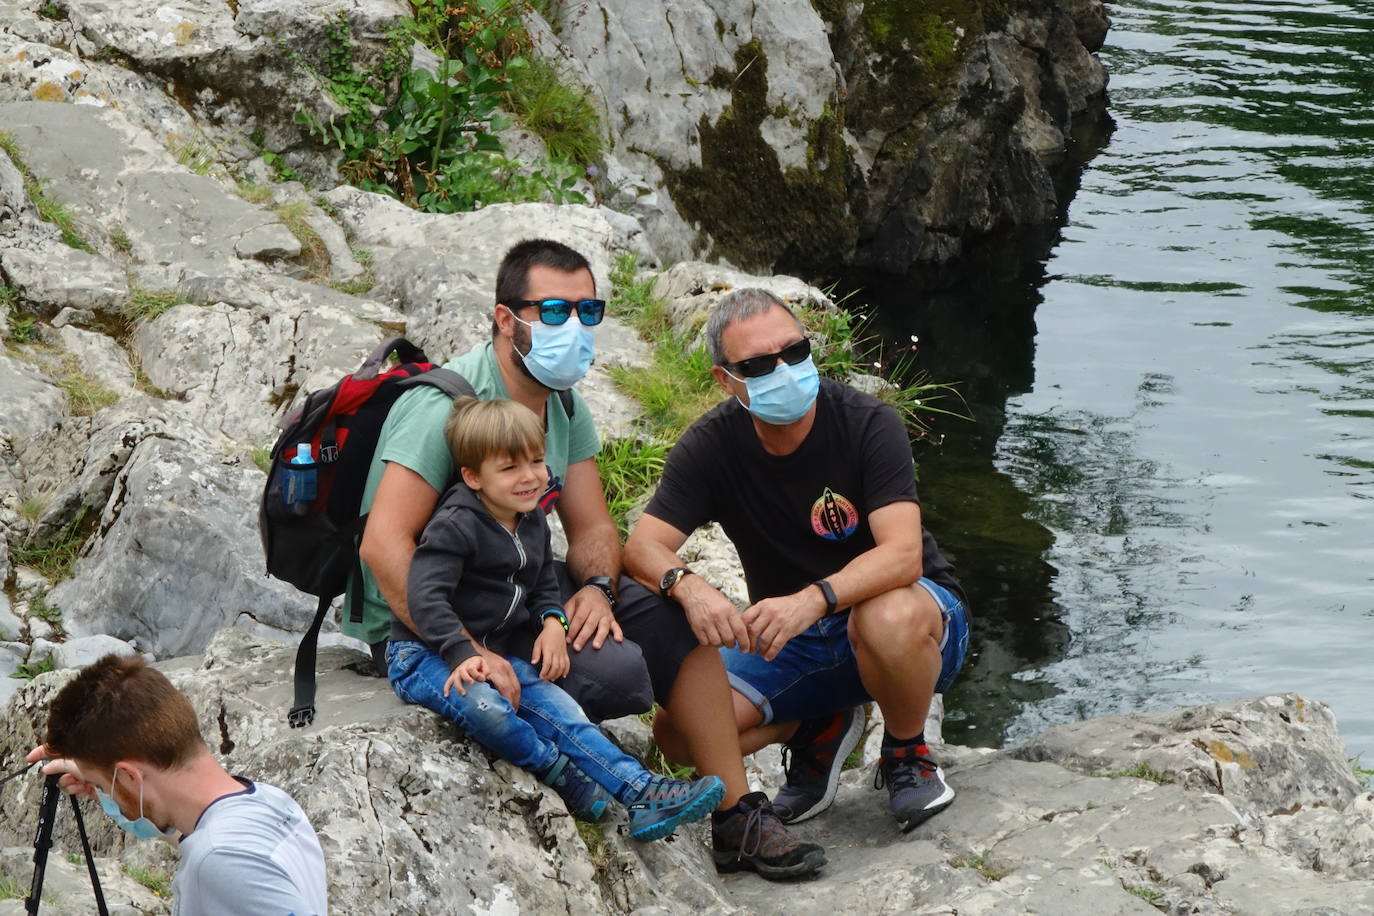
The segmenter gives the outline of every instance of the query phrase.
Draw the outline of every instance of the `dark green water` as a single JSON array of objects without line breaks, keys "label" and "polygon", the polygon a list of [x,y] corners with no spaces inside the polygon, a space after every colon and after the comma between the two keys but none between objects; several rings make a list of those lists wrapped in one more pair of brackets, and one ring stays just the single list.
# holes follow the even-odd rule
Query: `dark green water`
[{"label": "dark green water", "polygon": [[1083,140],[1087,166],[1066,178],[1079,184],[1061,228],[992,247],[965,279],[937,293],[914,291],[915,283],[868,286],[889,342],[919,336],[919,364],[938,379],[961,380],[977,422],[940,422],[936,442],[917,444],[927,519],[968,585],[976,615],[975,655],[948,699],[947,739],[963,743],[1006,744],[1063,720],[1292,690],[1332,705],[1351,754],[1374,755],[1374,236],[1374,2],[1121,2],[1108,5],[1113,24],[1102,57],[1111,75],[1109,131]]}]

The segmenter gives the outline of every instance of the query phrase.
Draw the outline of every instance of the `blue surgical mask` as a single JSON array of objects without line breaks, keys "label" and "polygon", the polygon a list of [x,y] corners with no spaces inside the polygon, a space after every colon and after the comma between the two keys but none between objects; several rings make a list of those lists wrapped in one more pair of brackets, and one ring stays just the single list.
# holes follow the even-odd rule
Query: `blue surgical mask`
[{"label": "blue surgical mask", "polygon": [[549,325],[539,321],[532,324],[517,318],[515,319],[531,328],[531,341],[529,354],[521,354],[524,364],[535,379],[550,389],[557,390],[569,389],[586,375],[595,354],[595,343],[591,331],[578,321],[569,320],[560,325]]},{"label": "blue surgical mask", "polygon": [[124,831],[137,839],[171,839],[176,833],[175,828],[170,827],[162,831],[149,819],[143,815],[143,793],[141,783],[139,793],[139,808],[140,816],[132,821],[124,815],[113,797],[114,787],[118,772],[116,768],[109,795],[96,786],[95,790],[102,810]]},{"label": "blue surgical mask", "polygon": [[761,421],[774,425],[785,425],[801,419],[815,402],[820,386],[819,374],[812,359],[808,357],[802,362],[792,365],[781,363],[771,372],[764,376],[740,379],[726,370],[726,374],[745,385],[750,403],[742,405]]}]

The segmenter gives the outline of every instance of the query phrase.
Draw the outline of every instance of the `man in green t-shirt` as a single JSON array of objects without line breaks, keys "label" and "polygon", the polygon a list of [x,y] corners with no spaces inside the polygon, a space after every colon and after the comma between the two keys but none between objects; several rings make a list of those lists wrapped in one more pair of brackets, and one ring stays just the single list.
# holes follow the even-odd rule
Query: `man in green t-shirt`
[{"label": "man in green t-shirt", "polygon": [[[674,710],[675,727],[692,746],[699,772],[725,781],[724,806],[732,805],[748,791],[723,663],[715,648],[700,645],[679,607],[622,575],[619,533],[608,512],[595,459],[600,445],[587,404],[572,387],[588,370],[594,351],[593,328],[605,310],[587,260],[573,249],[549,240],[526,240],[507,251],[498,271],[491,341],[446,363],[470,382],[480,398],[511,398],[545,420],[549,489],[540,505],[556,507],[570,546],[559,572],[569,627],[571,672],[558,683],[596,720],[645,711],[655,701]],[[402,396],[388,413],[360,508],[370,513],[360,549],[364,578],[363,621],[344,620],[343,631],[369,643],[381,672],[392,613],[411,626],[406,604],[406,579],[419,536],[454,471],[442,430],[452,402],[435,389],[420,387]],[[508,661],[479,647],[486,658],[492,684],[516,706],[520,689]]]}]

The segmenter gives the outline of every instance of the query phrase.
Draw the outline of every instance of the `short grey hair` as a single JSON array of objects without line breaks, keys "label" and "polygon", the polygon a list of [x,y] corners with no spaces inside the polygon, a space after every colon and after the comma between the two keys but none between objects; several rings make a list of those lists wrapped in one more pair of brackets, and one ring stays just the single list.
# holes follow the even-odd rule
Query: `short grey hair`
[{"label": "short grey hair", "polygon": [[775,307],[781,308],[796,322],[798,329],[804,332],[804,327],[791,308],[773,293],[760,288],[743,288],[731,291],[720,299],[706,322],[705,333],[708,352],[714,365],[722,365],[727,361],[722,340],[725,329],[736,322],[763,314]]}]

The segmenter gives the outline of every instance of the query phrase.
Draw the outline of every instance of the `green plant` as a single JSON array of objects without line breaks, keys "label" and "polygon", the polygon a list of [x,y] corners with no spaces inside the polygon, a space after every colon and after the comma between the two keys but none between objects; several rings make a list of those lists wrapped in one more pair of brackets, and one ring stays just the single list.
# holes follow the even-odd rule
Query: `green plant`
[{"label": "green plant", "polygon": [[1140,886],[1123,885],[1126,892],[1141,899],[1157,909],[1166,910],[1165,894],[1161,891]]},{"label": "green plant", "polygon": [[31,600],[29,606],[29,614],[39,618],[51,624],[60,624],[61,618],[61,610],[55,606],[47,604],[47,593],[42,593]]},{"label": "green plant", "polygon": [[23,159],[17,143],[12,134],[0,130],[0,149],[7,154],[21,174],[26,193],[41,219],[57,226],[61,234],[61,240],[70,247],[90,252],[91,248],[78,231],[73,215],[62,203],[48,193],[46,180],[34,176]]},{"label": "green plant", "polygon": [[49,502],[48,494],[39,494],[25,497],[21,500],[19,510],[21,517],[29,521],[33,521],[40,517],[47,507]]},{"label": "green plant", "polygon": [[1362,766],[1361,755],[1356,755],[1347,759],[1352,771],[1361,784],[1363,791],[1367,792],[1374,791],[1374,783],[1370,782],[1374,779],[1374,769],[1370,768],[1366,768]]},{"label": "green plant", "polygon": [[271,452],[271,447],[256,447],[251,450],[250,456],[253,462],[257,467],[265,473],[270,471],[272,465]]},{"label": "green plant", "polygon": [[41,17],[52,20],[64,20],[68,18],[66,10],[58,3],[53,0],[46,0],[38,7],[38,13]]},{"label": "green plant", "polygon": [[109,238],[112,245],[119,251],[126,254],[130,252],[132,248],[132,242],[126,231],[122,229],[116,229],[111,232]]},{"label": "green plant", "polygon": [[7,338],[16,343],[28,343],[36,338],[36,321],[33,316],[24,314],[21,310],[19,293],[17,289],[0,280],[0,307],[3,307],[9,320]]},{"label": "green plant", "polygon": [[299,176],[286,162],[285,158],[280,154],[265,148],[260,148],[260,155],[272,173],[273,179],[278,182],[298,181]]},{"label": "green plant", "polygon": [[964,857],[953,860],[950,864],[956,868],[971,868],[987,880],[992,882],[999,881],[1010,873],[1012,869],[1005,866],[992,864],[989,859],[991,851],[985,851],[979,855]]},{"label": "green plant", "polygon": [[88,416],[117,402],[118,395],[84,372],[80,363],[72,354],[65,354],[61,362],[61,374],[57,380],[58,387],[67,395],[69,412],[75,416]]},{"label": "green plant", "polygon": [[242,199],[249,203],[261,205],[271,201],[274,195],[273,189],[268,185],[255,182],[248,179],[241,179],[236,182],[237,192]]},{"label": "green plant", "polygon": [[152,320],[174,307],[186,303],[186,299],[174,291],[166,290],[154,290],[131,285],[129,295],[121,309],[122,314],[129,320]]},{"label": "green plant", "polygon": [[321,279],[329,276],[330,258],[322,237],[309,223],[307,218],[311,211],[311,205],[306,200],[297,200],[275,207],[273,212],[301,244],[301,256],[313,279]]},{"label": "green plant", "polygon": [[628,535],[629,529],[626,519],[627,514],[645,494],[653,488],[662,473],[670,443],[661,440],[611,439],[606,441],[596,459],[609,510],[623,537]]},{"label": "green plant", "polygon": [[[347,21],[341,15],[328,30],[325,49],[318,69],[295,57],[321,80],[346,113],[328,123],[302,112],[297,119],[314,135],[344,152],[340,173],[350,183],[367,190],[390,194],[414,207],[437,212],[454,212],[499,202],[547,199],[559,203],[586,201],[573,187],[582,172],[573,162],[556,156],[532,168],[503,155],[495,133],[508,125],[499,112],[511,74],[529,66],[519,52],[529,43],[519,17],[520,5],[509,0],[472,0],[455,8],[432,0],[417,0],[412,28],[392,36],[392,52],[373,70],[361,70],[356,66],[352,37]],[[400,73],[394,92],[388,86],[407,57],[406,48],[411,37],[418,36],[441,56],[433,72],[416,70]]]},{"label": "green plant", "polygon": [[587,848],[590,860],[595,870],[599,871],[610,862],[610,846],[602,825],[578,821],[575,825],[578,833]]},{"label": "green plant", "polygon": [[16,565],[32,567],[50,581],[58,581],[68,576],[76,559],[90,534],[90,527],[85,524],[86,510],[84,506],[72,520],[47,544],[26,543],[12,549],[11,556]]},{"label": "green plant", "polygon": [[124,870],[127,875],[161,898],[171,897],[172,877],[155,868],[130,865],[125,865]]},{"label": "green plant", "polygon": [[22,899],[26,896],[25,890],[16,879],[6,873],[0,872],[0,900],[17,899]]},{"label": "green plant", "polygon": [[22,663],[18,666],[17,670],[10,675],[11,678],[31,680],[41,674],[55,670],[55,665],[51,658],[47,658],[34,664]]},{"label": "green plant", "polygon": [[75,853],[67,853],[65,857],[68,863],[73,865],[82,864],[83,858]]},{"label": "green plant", "polygon": [[1166,785],[1174,782],[1174,777],[1156,770],[1145,761],[1141,761],[1124,770],[1107,774],[1107,778],[1136,778],[1151,781],[1161,785]]},{"label": "green plant", "polygon": [[189,136],[178,133],[169,134],[166,138],[166,145],[178,162],[194,173],[200,175],[225,174],[227,171],[220,161],[221,153],[234,139],[234,133],[219,142],[212,142],[198,130],[193,130]]},{"label": "green plant", "polygon": [[530,58],[527,66],[511,71],[508,91],[506,97],[509,108],[516,113],[524,127],[541,137],[551,157],[567,160],[586,166],[599,159],[604,151],[600,118],[586,89],[571,83],[569,77],[553,65],[541,59]]}]

